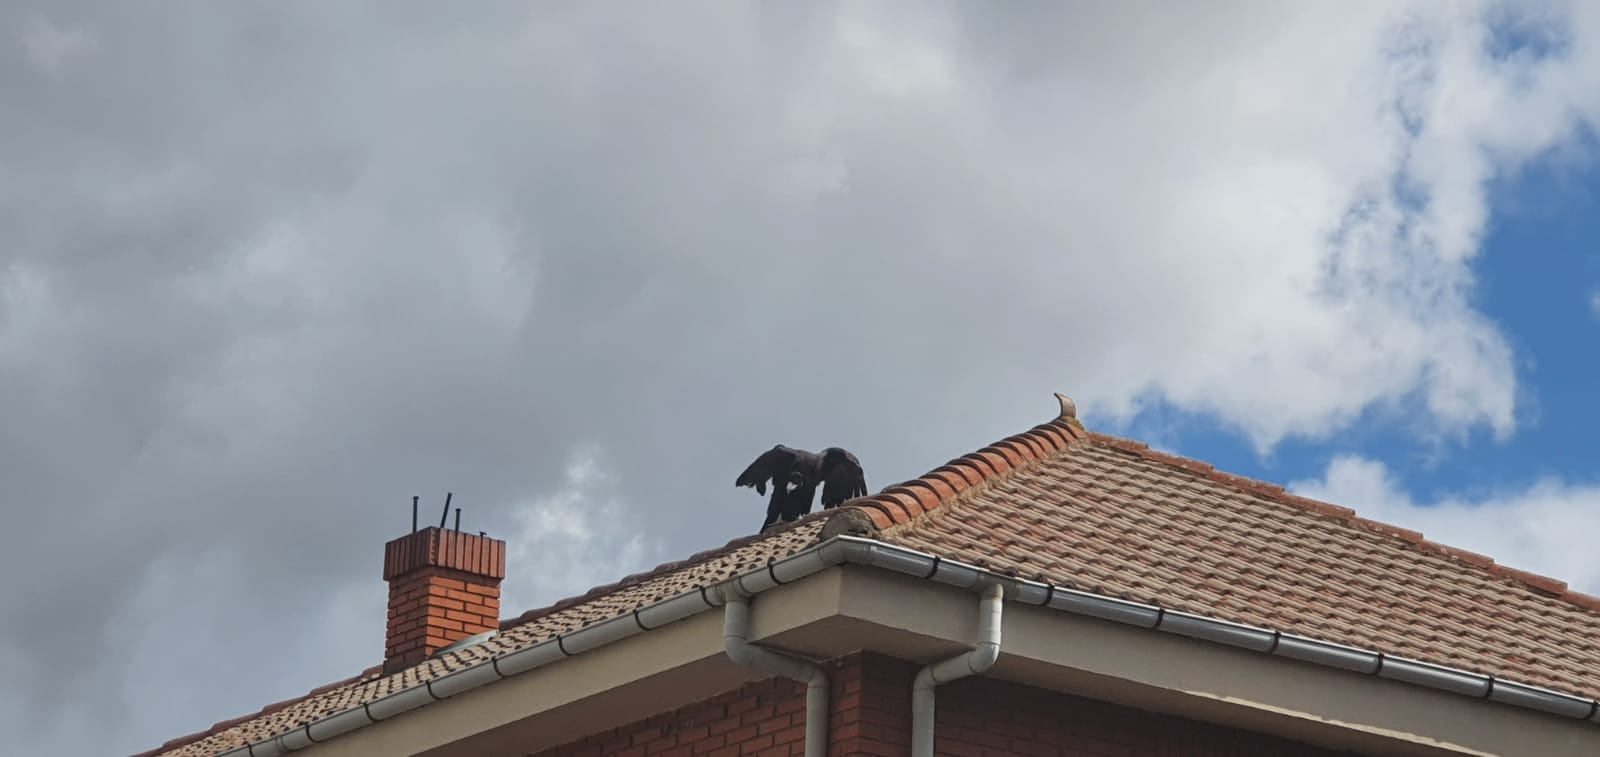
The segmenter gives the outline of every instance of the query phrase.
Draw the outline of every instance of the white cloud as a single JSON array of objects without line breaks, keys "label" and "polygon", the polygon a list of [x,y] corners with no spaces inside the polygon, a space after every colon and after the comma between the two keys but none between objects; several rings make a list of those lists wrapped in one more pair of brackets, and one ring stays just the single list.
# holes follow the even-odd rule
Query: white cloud
[{"label": "white cloud", "polygon": [[603,452],[597,444],[576,448],[565,468],[563,483],[556,492],[516,507],[512,517],[517,531],[506,537],[508,574],[502,588],[502,615],[509,618],[566,597],[579,595],[587,590],[649,568],[661,561],[662,542],[642,529],[621,527],[631,522],[630,507],[618,499],[614,474],[605,469]]},{"label": "white cloud", "polygon": [[[1070,278],[1102,293],[1118,334],[1139,334],[1101,356],[1102,372],[1115,377],[1087,406],[1136,410],[1126,389],[1144,385],[1184,408],[1211,410],[1241,427],[1265,448],[1286,434],[1321,435],[1341,427],[1365,409],[1419,399],[1434,427],[1447,432],[1482,423],[1505,435],[1515,428],[1515,380],[1505,339],[1472,307],[1473,259],[1486,221],[1486,183],[1569,135],[1580,93],[1567,90],[1570,61],[1494,63],[1482,51],[1487,30],[1481,18],[1443,6],[1353,9],[1299,5],[1291,17],[1273,19],[1205,55],[1187,86],[1180,74],[1161,84],[1178,88],[1135,106],[1133,97],[1149,97],[1152,83],[1101,67],[1095,73],[1110,80],[1102,101],[1077,103],[1080,121],[1137,112],[1107,155],[1077,155],[1071,146],[1050,176],[1075,177],[1094,195],[1144,185],[1154,190],[1140,198],[1073,196],[1084,207],[1101,206],[1100,220],[1067,210],[1077,225],[1053,236],[1085,240],[1089,249],[1129,250],[1126,266],[1104,261]],[[1159,222],[1144,224],[1126,211],[1139,207]],[[1527,129],[1511,128],[1507,121],[1529,121]],[[1179,15],[1159,25],[1193,22]]]},{"label": "white cloud", "polygon": [[1589,305],[1592,312],[1597,318],[1600,318],[1600,288],[1591,293],[1589,300]]},{"label": "white cloud", "polygon": [[1571,483],[1550,477],[1525,487],[1470,495],[1447,495],[1432,501],[1415,501],[1383,462],[1356,456],[1340,456],[1331,461],[1322,479],[1291,482],[1288,488],[1296,494],[1353,508],[1361,516],[1422,532],[1433,541],[1490,556],[1502,564],[1563,580],[1577,590],[1600,595],[1600,566],[1593,560],[1593,534],[1600,532],[1600,485]]}]

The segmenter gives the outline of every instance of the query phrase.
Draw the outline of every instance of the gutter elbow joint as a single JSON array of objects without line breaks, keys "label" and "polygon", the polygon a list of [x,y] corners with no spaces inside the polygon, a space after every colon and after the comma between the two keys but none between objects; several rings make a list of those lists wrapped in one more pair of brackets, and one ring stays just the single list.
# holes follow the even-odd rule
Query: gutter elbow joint
[{"label": "gutter elbow joint", "polygon": [[991,668],[997,662],[1000,652],[1000,645],[998,641],[986,642],[980,643],[969,658],[969,666],[974,674],[985,672]]},{"label": "gutter elbow joint", "polygon": [[999,583],[993,583],[983,589],[979,608],[978,639],[973,649],[960,655],[924,666],[916,675],[912,689],[912,757],[934,757],[935,688],[942,683],[982,673],[990,669],[997,661],[1000,653],[1004,589]]},{"label": "gutter elbow joint", "polygon": [[932,665],[923,667],[917,672],[912,686],[914,694],[920,692],[931,692],[938,684],[932,673]]},{"label": "gutter elbow joint", "polygon": [[804,753],[807,757],[824,757],[827,749],[827,722],[829,691],[828,676],[821,666],[810,661],[761,648],[749,643],[750,625],[748,600],[743,597],[729,597],[724,608],[724,649],[729,659],[740,666],[754,668],[807,684]]},{"label": "gutter elbow joint", "polygon": [[748,648],[733,640],[729,640],[725,645],[725,652],[732,662],[744,667],[749,667],[753,666],[753,657]]},{"label": "gutter elbow joint", "polygon": [[728,632],[724,632],[724,650],[727,656],[735,663],[747,667],[753,665],[755,656],[754,648],[749,644],[745,636]]}]

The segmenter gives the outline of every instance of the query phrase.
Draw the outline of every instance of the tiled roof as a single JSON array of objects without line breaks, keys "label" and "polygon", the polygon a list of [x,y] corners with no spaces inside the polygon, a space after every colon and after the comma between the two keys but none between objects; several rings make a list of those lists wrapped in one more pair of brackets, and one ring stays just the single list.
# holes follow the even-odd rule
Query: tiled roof
[{"label": "tiled roof", "polygon": [[1208,464],[1152,450],[1147,445],[1083,430],[1063,397],[1062,417],[952,462],[923,477],[853,503],[868,508],[885,541],[1060,586],[1384,652],[1589,697],[1600,697],[1600,598],[1572,591],[1561,581],[1498,565],[1490,558],[1428,541],[1419,533],[1357,517],[1352,510],[1288,494],[1281,487],[1217,471]]},{"label": "tiled roof", "polygon": [[759,537],[746,538],[503,622],[498,637],[389,676],[366,673],[170,743],[136,757],[211,755],[266,738],[478,662],[750,570],[815,543],[828,520],[846,513],[865,513],[881,531],[879,539],[1029,579],[1441,664],[1588,697],[1600,697],[1600,599],[1571,591],[1559,581],[1500,566],[1489,558],[1426,541],[1420,534],[1357,517],[1352,510],[1287,494],[1281,487],[1216,471],[1210,465],[1152,450],[1146,445],[1084,430],[1064,396],[1061,417],[950,462],[924,476]]},{"label": "tiled roof", "polygon": [[722,548],[698,554],[683,561],[665,564],[649,571],[502,622],[499,634],[486,642],[447,653],[412,668],[386,676],[375,675],[373,671],[356,678],[320,688],[303,697],[272,705],[255,714],[219,723],[206,731],[177,739],[135,757],[202,757],[228,751],[293,729],[341,711],[420,684],[497,655],[527,647],[602,620],[606,620],[703,585],[711,585],[767,564],[768,560],[793,554],[813,544],[827,519],[840,513],[839,509],[817,514],[762,536],[736,540]]}]

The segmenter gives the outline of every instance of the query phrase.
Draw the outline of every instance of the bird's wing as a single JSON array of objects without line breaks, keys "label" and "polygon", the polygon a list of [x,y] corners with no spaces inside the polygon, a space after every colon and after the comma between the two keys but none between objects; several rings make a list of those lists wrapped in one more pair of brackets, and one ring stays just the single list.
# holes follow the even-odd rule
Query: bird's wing
[{"label": "bird's wing", "polygon": [[[767,481],[784,476],[794,463],[795,457],[794,450],[778,445],[762,454],[745,469],[736,480],[736,487],[754,487],[759,494],[765,494]],[[776,481],[774,485],[781,485],[783,481]]]},{"label": "bird's wing", "polygon": [[844,452],[842,461],[837,464],[827,473],[823,486],[822,503],[824,510],[836,506],[850,499],[867,495],[867,487],[864,477],[864,473],[858,461],[852,453]]}]

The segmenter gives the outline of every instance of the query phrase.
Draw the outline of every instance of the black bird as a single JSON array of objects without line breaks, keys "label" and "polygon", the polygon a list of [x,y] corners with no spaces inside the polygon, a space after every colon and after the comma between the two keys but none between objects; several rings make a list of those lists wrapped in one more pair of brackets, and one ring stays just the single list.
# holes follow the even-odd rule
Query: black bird
[{"label": "black bird", "polygon": [[735,484],[740,487],[753,487],[760,494],[765,494],[769,480],[773,489],[765,520],[760,530],[764,532],[782,522],[793,521],[810,512],[817,485],[823,484],[822,505],[825,510],[835,507],[849,499],[867,495],[863,471],[856,457],[842,448],[830,447],[818,453],[778,445],[760,456],[741,473]]}]

